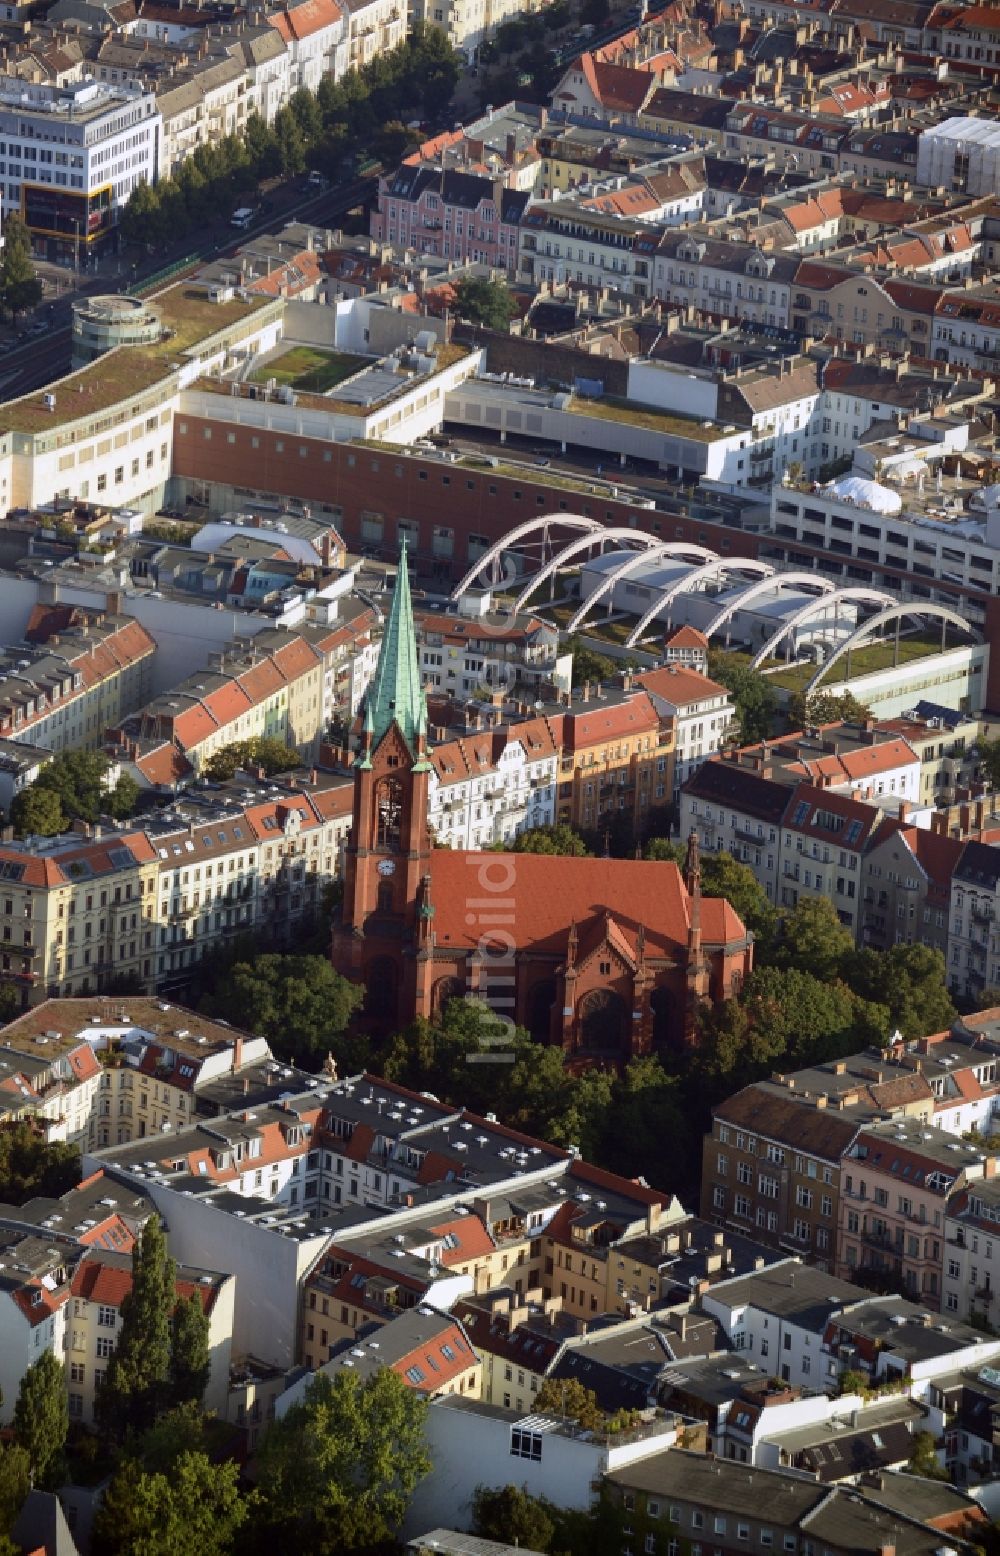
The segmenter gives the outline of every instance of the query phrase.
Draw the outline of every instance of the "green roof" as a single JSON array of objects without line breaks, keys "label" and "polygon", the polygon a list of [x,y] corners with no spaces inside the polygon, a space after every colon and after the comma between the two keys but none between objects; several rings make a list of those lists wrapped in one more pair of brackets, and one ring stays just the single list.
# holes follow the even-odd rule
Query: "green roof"
[{"label": "green roof", "polygon": [[395,584],[389,617],[382,640],[377,668],[367,693],[364,726],[375,746],[395,722],[411,750],[415,752],[418,736],[427,736],[427,708],[421,681],[409,583],[406,546],[404,538]]}]

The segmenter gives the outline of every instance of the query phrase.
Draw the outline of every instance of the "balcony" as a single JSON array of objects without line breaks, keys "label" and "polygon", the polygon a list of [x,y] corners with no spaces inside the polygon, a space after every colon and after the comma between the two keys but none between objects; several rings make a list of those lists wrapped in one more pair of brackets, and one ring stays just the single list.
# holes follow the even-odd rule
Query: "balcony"
[{"label": "balcony", "polygon": [[989,1287],[978,1287],[975,1292],[975,1301],[987,1304],[991,1303],[994,1295],[993,1289]]}]

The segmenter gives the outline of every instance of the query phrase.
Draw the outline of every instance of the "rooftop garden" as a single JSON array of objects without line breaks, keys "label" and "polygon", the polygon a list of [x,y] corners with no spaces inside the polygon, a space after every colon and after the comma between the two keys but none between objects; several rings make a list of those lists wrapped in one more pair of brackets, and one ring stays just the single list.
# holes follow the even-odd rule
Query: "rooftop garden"
[{"label": "rooftop garden", "polygon": [[[850,654],[841,658],[831,672],[830,681],[856,678],[936,654],[941,651],[940,637],[914,636],[899,639],[898,648],[894,639],[880,639],[853,649]],[[774,684],[790,691],[802,691],[816,673],[818,667],[811,663],[795,663],[786,665],[776,660],[765,661],[761,669]]]},{"label": "rooftop garden", "polygon": [[[237,323],[274,300],[268,298],[236,299],[220,303],[211,301],[206,291],[183,283],[160,294],[155,300],[162,317],[164,336],[159,341],[140,347],[121,347],[43,391],[7,403],[0,415],[0,431],[43,433],[61,425],[107,409],[148,390],[168,375],[172,363],[201,341]],[[55,397],[55,407],[46,407],[46,393]]]},{"label": "rooftop garden", "polygon": [[700,419],[679,416],[650,407],[638,406],[626,400],[609,397],[593,400],[574,396],[570,408],[573,413],[588,415],[603,420],[611,420],[628,423],[667,435],[682,436],[705,442],[715,441],[724,436],[722,427],[714,422],[705,426]]},{"label": "rooftop garden", "polygon": [[299,391],[324,394],[368,364],[371,359],[357,354],[324,350],[309,346],[298,345],[287,349],[252,373],[249,379],[251,383],[266,384],[270,379]]}]

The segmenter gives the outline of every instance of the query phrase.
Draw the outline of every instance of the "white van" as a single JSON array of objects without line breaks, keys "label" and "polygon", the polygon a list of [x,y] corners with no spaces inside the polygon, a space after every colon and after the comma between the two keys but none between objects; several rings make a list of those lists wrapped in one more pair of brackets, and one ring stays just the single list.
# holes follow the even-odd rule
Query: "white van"
[{"label": "white van", "polygon": [[231,220],[231,225],[242,230],[246,230],[250,225],[254,219],[256,212],[254,208],[248,207],[240,208],[235,211]]}]

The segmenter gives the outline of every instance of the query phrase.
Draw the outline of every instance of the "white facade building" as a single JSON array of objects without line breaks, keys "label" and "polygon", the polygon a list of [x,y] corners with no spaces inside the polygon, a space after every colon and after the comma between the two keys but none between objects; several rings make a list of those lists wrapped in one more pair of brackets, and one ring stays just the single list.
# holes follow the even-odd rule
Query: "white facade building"
[{"label": "white facade building", "polygon": [[50,258],[84,255],[101,247],[117,223],[119,211],[140,181],[154,182],[158,173],[162,123],[153,92],[86,80],[63,87],[30,84],[18,78],[0,76],[0,192],[4,211],[17,211],[26,222],[37,250]]},{"label": "white facade building", "polygon": [[[560,751],[544,719],[534,719],[528,725],[456,739],[431,749],[432,773],[429,786],[428,820],[437,840],[457,849],[478,850],[499,842],[509,843],[520,831],[555,823]],[[498,753],[496,743],[504,742]]]}]

